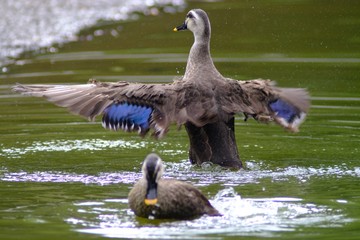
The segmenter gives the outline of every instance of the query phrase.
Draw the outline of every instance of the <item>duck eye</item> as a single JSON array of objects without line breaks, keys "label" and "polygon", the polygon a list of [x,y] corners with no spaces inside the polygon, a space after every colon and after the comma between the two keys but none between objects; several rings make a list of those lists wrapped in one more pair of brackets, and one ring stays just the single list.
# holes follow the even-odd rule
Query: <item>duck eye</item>
[{"label": "duck eye", "polygon": [[190,12],[187,16],[187,18],[194,18],[194,15],[191,13]]}]

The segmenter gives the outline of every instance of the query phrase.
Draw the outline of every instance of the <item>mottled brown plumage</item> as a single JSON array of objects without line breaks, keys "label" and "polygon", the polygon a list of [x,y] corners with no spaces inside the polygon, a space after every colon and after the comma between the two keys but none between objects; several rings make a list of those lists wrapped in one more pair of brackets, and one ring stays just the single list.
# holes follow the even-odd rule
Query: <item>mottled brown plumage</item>
[{"label": "mottled brown plumage", "polygon": [[[143,173],[143,177],[135,184],[129,194],[128,199],[130,207],[137,216],[145,218],[172,219],[190,219],[202,216],[204,214],[212,216],[221,216],[221,214],[214,208],[203,194],[196,188],[188,183],[183,182],[172,179],[162,179],[163,166],[161,160],[157,154],[149,154],[144,161],[142,169]],[[149,183],[152,187],[149,188],[156,188],[154,195],[148,199]]]},{"label": "mottled brown plumage", "polygon": [[[76,85],[14,85],[14,91],[33,96],[43,97],[59,106],[68,108],[71,112],[85,117],[93,121],[97,115],[103,114],[103,126],[112,130],[122,129],[126,131],[137,131],[140,135],[144,135],[152,128],[156,137],[162,137],[168,130],[170,124],[175,123],[179,125],[185,124],[199,128],[216,123],[231,121],[236,113],[243,113],[246,117],[250,117],[263,122],[269,122],[274,121],[288,130],[296,132],[303,121],[310,106],[308,93],[303,89],[276,88],[274,82],[260,79],[247,81],[239,81],[223,77],[215,67],[210,54],[210,43],[211,29],[209,20],[206,13],[200,9],[194,9],[189,12],[183,25],[175,29],[176,31],[188,29],[193,32],[195,40],[190,52],[184,77],[169,84],[148,84],[121,82],[105,83],[91,80],[88,84]],[[150,115],[140,112],[145,109],[151,111]],[[124,108],[131,113],[122,114]]]},{"label": "mottled brown plumage", "polygon": [[[14,87],[14,91],[33,96],[43,97],[59,106],[68,108],[70,112],[83,116],[91,120],[102,113],[110,104],[124,102],[148,105],[154,107],[153,127],[156,132],[155,124],[162,129],[162,133],[166,132],[171,122],[181,125],[188,121],[197,126],[203,126],[208,123],[215,122],[222,119],[226,120],[235,113],[244,113],[255,117],[264,116],[270,121],[277,118],[268,106],[269,102],[279,98],[285,99],[296,106],[302,111],[306,112],[309,106],[307,93],[301,89],[275,88],[273,82],[266,80],[237,81],[230,79],[221,78],[220,81],[209,79],[198,84],[193,78],[176,81],[172,84],[146,84],[122,82],[110,83],[104,83],[91,80],[89,84],[75,85],[24,85],[18,84]],[[296,132],[297,126],[282,125]]]}]

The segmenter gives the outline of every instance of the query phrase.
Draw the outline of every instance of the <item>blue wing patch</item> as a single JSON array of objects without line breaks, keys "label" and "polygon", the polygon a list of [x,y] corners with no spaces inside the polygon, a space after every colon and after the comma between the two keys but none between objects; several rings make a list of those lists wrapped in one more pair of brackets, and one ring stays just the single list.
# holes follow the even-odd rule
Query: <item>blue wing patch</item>
[{"label": "blue wing patch", "polygon": [[289,123],[293,122],[295,118],[299,117],[299,110],[295,107],[280,99],[278,99],[273,102],[269,104],[271,109],[276,113],[276,116],[281,118],[285,120]]},{"label": "blue wing patch", "polygon": [[145,134],[149,130],[150,124],[150,120],[153,109],[152,107],[143,105],[131,104],[126,102],[124,103],[116,103],[111,105],[104,110],[104,114],[102,120],[103,127],[106,128],[117,131],[119,129],[126,131],[138,131],[139,134]]}]

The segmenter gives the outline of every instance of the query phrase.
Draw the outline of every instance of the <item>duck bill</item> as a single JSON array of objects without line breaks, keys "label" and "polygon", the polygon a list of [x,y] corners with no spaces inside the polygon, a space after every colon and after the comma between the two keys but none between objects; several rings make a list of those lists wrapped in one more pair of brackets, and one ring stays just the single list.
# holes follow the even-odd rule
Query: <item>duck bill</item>
[{"label": "duck bill", "polygon": [[146,205],[153,205],[157,204],[157,185],[158,184],[149,182],[148,185],[147,191],[145,196],[145,200],[144,201]]},{"label": "duck bill", "polygon": [[173,31],[177,32],[176,31],[186,30],[187,28],[187,26],[185,22],[183,24],[179,26],[174,28]]}]

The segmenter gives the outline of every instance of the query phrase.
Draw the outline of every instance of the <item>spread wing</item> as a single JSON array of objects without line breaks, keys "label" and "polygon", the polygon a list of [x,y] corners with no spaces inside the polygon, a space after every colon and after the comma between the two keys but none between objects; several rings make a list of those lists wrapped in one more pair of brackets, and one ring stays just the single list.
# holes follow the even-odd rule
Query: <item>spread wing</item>
[{"label": "spread wing", "polygon": [[230,79],[225,79],[229,82],[221,89],[221,93],[220,103],[223,111],[228,114],[232,114],[241,112],[245,114],[246,117],[251,116],[258,120],[266,122],[273,121],[273,120],[290,131],[297,132],[299,126],[304,120],[310,106],[310,97],[305,89],[295,88],[279,88],[275,86],[274,82],[267,80],[262,80],[238,81]]},{"label": "spread wing", "polygon": [[111,83],[92,81],[87,84],[73,85],[24,85],[18,84],[13,87],[14,91],[31,96],[44,97],[49,101],[59,106],[67,108],[70,112],[80,115],[92,120],[97,116],[103,114],[102,121],[104,127],[116,131],[120,129],[127,131],[136,131],[143,136],[152,128],[156,137],[162,137],[167,131],[170,123],[175,122],[179,125],[189,121],[199,127],[209,123],[221,120],[225,120],[234,114],[242,112],[247,116],[251,116],[258,120],[267,122],[274,120],[284,127],[292,131],[297,131],[299,126],[305,118],[307,112],[310,105],[308,93],[303,89],[276,88],[271,81],[264,80],[240,81],[225,79],[221,83],[213,87],[204,86],[185,81],[176,81],[171,84],[148,84],[121,82]]},{"label": "spread wing", "polygon": [[96,81],[91,81],[87,84],[73,85],[24,85],[18,84],[13,87],[14,91],[27,95],[40,97],[44,97],[49,101],[59,106],[67,108],[71,112],[82,116],[90,120],[94,120],[96,116],[103,114],[102,123],[104,127],[113,130],[136,131],[143,136],[152,128],[156,137],[162,137],[167,131],[170,123],[176,121],[180,124],[186,121],[186,116],[181,117],[182,112],[175,109],[175,103],[177,95],[175,84],[143,84],[123,82],[109,83],[104,83]]}]

